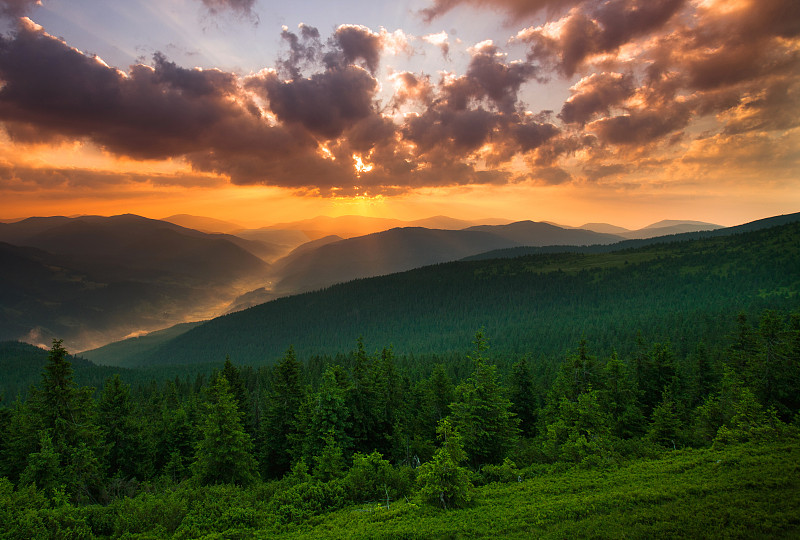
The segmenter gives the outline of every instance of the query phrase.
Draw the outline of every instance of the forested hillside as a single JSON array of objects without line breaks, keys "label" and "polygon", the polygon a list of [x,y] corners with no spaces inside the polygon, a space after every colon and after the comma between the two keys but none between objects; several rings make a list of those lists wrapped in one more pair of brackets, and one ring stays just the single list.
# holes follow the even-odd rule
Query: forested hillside
[{"label": "forested hillside", "polygon": [[[648,538],[653,536],[792,537],[800,531],[798,479],[793,473],[800,443],[800,222],[766,229],[605,253],[557,253],[439,265],[276,301],[184,330],[179,328],[141,341],[149,365],[134,369],[100,367],[70,355],[57,340],[48,352],[18,343],[1,344],[0,356],[16,398],[0,402],[0,518],[8,537],[309,537],[583,536]],[[135,364],[136,341],[115,346],[121,357]],[[24,394],[20,390],[37,370],[37,382]]]},{"label": "forested hillside", "polygon": [[[227,355],[238,364],[273,363],[290,344],[301,356],[330,355],[347,350],[359,335],[368,343],[391,345],[397,356],[464,353],[475,329],[482,327],[493,337],[493,349],[498,353],[536,357],[558,355],[584,337],[605,355],[615,346],[620,353],[629,353],[638,331],[648,340],[669,341],[679,354],[689,353],[699,340],[716,345],[731,329],[735,315],[742,311],[756,317],[763,308],[796,309],[800,284],[800,223],[795,223],[724,236],[665,243],[607,253],[557,253],[532,255],[516,258],[441,264],[398,274],[337,285],[323,291],[283,298],[208,322],[138,356],[124,365],[178,364],[221,361]],[[101,349],[91,357],[101,364],[114,361],[103,357]]]},{"label": "forested hillside", "polygon": [[583,535],[606,537],[699,536],[748,537],[753,530],[766,537],[792,537],[800,530],[796,509],[800,490],[794,470],[800,446],[800,314],[767,310],[752,324],[742,315],[736,317],[736,331],[718,348],[698,343],[691,355],[679,355],[667,344],[635,340],[633,355],[598,356],[584,340],[560,359],[554,378],[537,372],[525,357],[500,370],[485,334],[476,332],[466,374],[454,376],[450,365],[401,367],[387,348],[369,354],[360,339],[351,352],[325,364],[299,361],[291,347],[276,366],[257,369],[224,363],[212,375],[132,387],[118,376],[108,377],[99,393],[75,384],[71,362],[60,342],[53,343],[39,382],[26,399],[0,410],[0,514],[8,537],[277,537],[438,537],[460,535],[513,537]]}]

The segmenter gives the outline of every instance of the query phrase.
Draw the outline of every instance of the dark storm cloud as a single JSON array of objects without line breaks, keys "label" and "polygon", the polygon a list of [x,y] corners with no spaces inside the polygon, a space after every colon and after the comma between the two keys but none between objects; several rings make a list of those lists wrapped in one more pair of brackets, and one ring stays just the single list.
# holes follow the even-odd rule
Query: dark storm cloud
[{"label": "dark storm cloud", "polygon": [[519,34],[520,39],[530,44],[530,58],[552,67],[567,76],[573,75],[587,58],[593,55],[603,53],[613,53],[623,45],[635,39],[649,34],[663,27],[685,4],[686,0],[607,0],[603,2],[586,2],[570,12],[565,19],[557,35],[551,35],[544,27],[532,28]]},{"label": "dark storm cloud", "polygon": [[447,107],[457,110],[467,109],[472,103],[483,100],[489,105],[504,113],[512,113],[518,106],[518,93],[522,84],[534,77],[536,70],[533,65],[525,62],[505,63],[496,46],[485,43],[480,49],[474,51],[465,75],[454,79],[441,85],[441,92],[447,101]]},{"label": "dark storm cloud", "polygon": [[[307,154],[315,149],[315,141],[304,133],[266,124],[253,103],[240,93],[233,75],[214,70],[187,70],[167,61],[162,55],[155,55],[153,66],[134,65],[126,75],[71,48],[31,24],[21,26],[13,38],[0,37],[0,119],[13,139],[23,142],[34,142],[62,138],[87,139],[116,154],[142,159],[157,159],[184,155],[201,170],[220,171],[226,161],[235,162],[253,154],[262,162]],[[252,182],[265,177],[246,167],[229,165],[236,182]],[[285,174],[279,181],[287,182]]]},{"label": "dark storm cloud", "polygon": [[211,144],[234,118],[245,123],[253,121],[252,113],[232,103],[229,98],[235,87],[232,76],[213,70],[204,71],[179,68],[157,55],[153,67],[137,65],[126,75],[68,47],[64,43],[30,26],[22,27],[14,39],[0,38],[0,79],[4,82],[0,94],[0,117],[5,121],[12,136],[25,139],[25,134],[45,138],[56,135],[90,138],[113,152],[137,158],[161,158],[183,153]]},{"label": "dark storm cloud", "polygon": [[435,90],[428,75],[420,75],[405,71],[395,74],[394,77],[400,83],[394,94],[392,101],[392,106],[396,108],[410,102],[416,102],[428,107],[433,100]]}]

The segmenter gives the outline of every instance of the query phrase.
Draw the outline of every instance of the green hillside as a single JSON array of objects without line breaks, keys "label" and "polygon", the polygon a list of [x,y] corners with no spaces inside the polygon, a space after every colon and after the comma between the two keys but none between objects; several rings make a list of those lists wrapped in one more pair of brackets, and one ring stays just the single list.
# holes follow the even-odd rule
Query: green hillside
[{"label": "green hillside", "polygon": [[[14,341],[0,341],[0,398],[0,407],[7,406],[19,396],[24,397],[32,384],[39,384],[42,372],[48,358],[48,351],[28,344]],[[106,379],[116,373],[121,373],[126,376],[130,375],[129,370],[104,366],[98,366],[87,360],[77,357],[70,357],[75,373],[76,380],[79,384],[96,388],[100,388]]]},{"label": "green hillside", "polygon": [[360,335],[370,347],[393,346],[396,355],[465,353],[476,328],[483,327],[492,340],[493,354],[549,356],[573,347],[583,336],[603,355],[616,343],[633,344],[638,331],[649,341],[671,341],[676,352],[683,355],[702,339],[715,344],[728,332],[737,312],[744,311],[756,315],[764,308],[794,310],[800,303],[800,223],[793,223],[737,234],[653,245],[607,253],[558,253],[531,255],[517,258],[447,263],[383,277],[353,281],[320,291],[281,299],[209,321],[126,363],[151,365],[220,362],[227,354],[238,364],[272,363],[292,343],[301,358],[347,351]]},{"label": "green hillside", "polygon": [[[9,538],[83,535],[87,538],[165,538],[408,539],[451,538],[792,538],[800,534],[800,481],[797,474],[788,474],[800,459],[800,448],[797,439],[767,444],[747,444],[716,449],[690,450],[666,453],[659,459],[642,460],[616,469],[533,470],[521,482],[495,483],[476,489],[473,502],[468,508],[446,511],[418,504],[412,499],[356,505],[348,505],[334,512],[314,516],[311,503],[279,506],[281,486],[258,486],[247,490],[232,486],[213,486],[201,489],[185,484],[165,493],[144,493],[134,498],[117,500],[107,506],[76,507],[69,505],[41,510],[42,496],[30,490],[12,491],[10,482],[0,478],[0,512]],[[323,484],[316,484],[316,493],[324,493]]]}]

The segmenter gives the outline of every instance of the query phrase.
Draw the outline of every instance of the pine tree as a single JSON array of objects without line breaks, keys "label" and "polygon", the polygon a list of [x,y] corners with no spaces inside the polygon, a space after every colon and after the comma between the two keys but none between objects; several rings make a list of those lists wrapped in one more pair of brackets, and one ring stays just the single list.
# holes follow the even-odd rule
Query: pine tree
[{"label": "pine tree", "polygon": [[472,357],[476,364],[473,374],[456,389],[456,399],[451,405],[453,425],[461,434],[471,465],[476,468],[483,464],[499,463],[514,444],[518,435],[518,420],[511,411],[511,402],[505,397],[504,390],[497,381],[496,366],[489,365],[483,354],[486,349],[486,343],[482,332],[477,332],[475,341],[477,353]]},{"label": "pine tree", "polygon": [[603,379],[603,385],[600,394],[600,402],[611,423],[611,431],[616,437],[627,439],[643,434],[645,424],[645,419],[640,406],[638,396],[638,391],[630,371],[614,351],[602,371]]},{"label": "pine tree", "polygon": [[295,356],[294,350],[291,346],[271,373],[271,388],[266,397],[265,413],[261,426],[263,445],[261,452],[262,460],[267,476],[280,477],[289,471],[294,457],[298,455],[302,447],[302,435],[298,423],[298,416],[305,397],[303,382],[302,365]]},{"label": "pine tree", "polygon": [[443,364],[439,363],[434,366],[433,372],[428,380],[428,398],[430,402],[430,409],[433,416],[434,425],[450,414],[449,407],[454,398],[454,387],[452,382],[446,372]]},{"label": "pine tree", "polygon": [[342,379],[344,376],[338,364],[330,367],[324,372],[321,385],[314,398],[304,451],[304,455],[310,459],[320,454],[325,445],[328,434],[332,432],[335,440],[345,452],[349,452],[351,445],[351,440],[348,434],[350,423],[350,413],[346,403],[347,390]]},{"label": "pine tree", "polygon": [[252,437],[254,434],[254,422],[250,396],[239,368],[233,365],[228,354],[226,358],[222,371],[219,373],[227,379],[232,393],[237,403],[237,407],[242,415],[242,419],[244,428]]},{"label": "pine tree", "polygon": [[444,509],[465,507],[471,500],[473,488],[468,471],[459,465],[468,458],[462,445],[459,433],[446,417],[438,423],[437,432],[440,446],[435,452],[431,461],[425,463],[418,468],[417,481],[420,487],[419,496],[423,501],[436,506],[440,506]]},{"label": "pine tree", "polygon": [[249,435],[244,431],[240,412],[227,380],[224,376],[219,376],[209,390],[209,400],[201,426],[203,436],[197,446],[192,472],[200,484],[217,484],[224,483],[242,485],[248,485],[257,479],[258,464],[253,455],[253,444]]},{"label": "pine tree", "polygon": [[341,447],[337,443],[332,429],[325,436],[325,442],[320,454],[314,457],[315,464],[313,474],[317,478],[323,482],[327,482],[333,479],[340,478],[344,475],[346,467]]},{"label": "pine tree", "polygon": [[107,472],[111,477],[116,475],[126,478],[137,477],[141,479],[153,473],[146,446],[143,442],[146,438],[138,418],[140,418],[131,399],[129,386],[122,383],[119,375],[115,375],[106,382],[98,404],[98,424],[107,448],[105,458]]},{"label": "pine tree", "polygon": [[531,437],[535,434],[535,429],[537,410],[537,403],[536,396],[534,392],[533,382],[526,358],[524,357],[512,365],[512,369],[510,385],[510,400],[512,404],[511,410],[519,420],[519,426],[522,436]]},{"label": "pine tree", "polygon": [[92,388],[78,388],[73,379],[73,370],[61,340],[54,340],[42,377],[40,386],[33,389],[29,402],[29,429],[36,430],[25,435],[41,442],[43,433],[51,439],[53,452],[61,458],[58,483],[66,486],[68,495],[79,501],[95,501],[102,481],[100,458],[104,446],[100,432],[94,421],[94,402],[91,397]]},{"label": "pine tree", "polygon": [[51,438],[46,431],[40,431],[39,451],[32,453],[28,456],[26,467],[20,476],[20,485],[34,484],[39,489],[44,491],[48,497],[53,497],[63,485],[64,478],[62,468],[62,457],[55,449]]},{"label": "pine tree", "polygon": [[681,433],[682,423],[677,414],[675,402],[669,388],[666,385],[662,393],[662,398],[658,405],[654,408],[652,415],[651,423],[647,433],[647,439],[655,443],[665,447],[675,449],[681,440]]}]

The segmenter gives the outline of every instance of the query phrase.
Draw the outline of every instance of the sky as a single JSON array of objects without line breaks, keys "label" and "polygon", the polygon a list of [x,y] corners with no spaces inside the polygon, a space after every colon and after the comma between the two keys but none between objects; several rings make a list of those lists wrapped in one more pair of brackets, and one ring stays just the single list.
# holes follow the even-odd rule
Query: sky
[{"label": "sky", "polygon": [[693,219],[728,225],[800,210],[800,3],[795,0],[440,0],[276,2],[261,0],[0,0],[0,220],[27,216],[137,213],[154,219],[185,212],[256,226],[326,215],[357,214],[414,220],[440,214],[465,219],[498,218],[544,220],[571,225],[602,221],[635,229],[663,219]]}]

